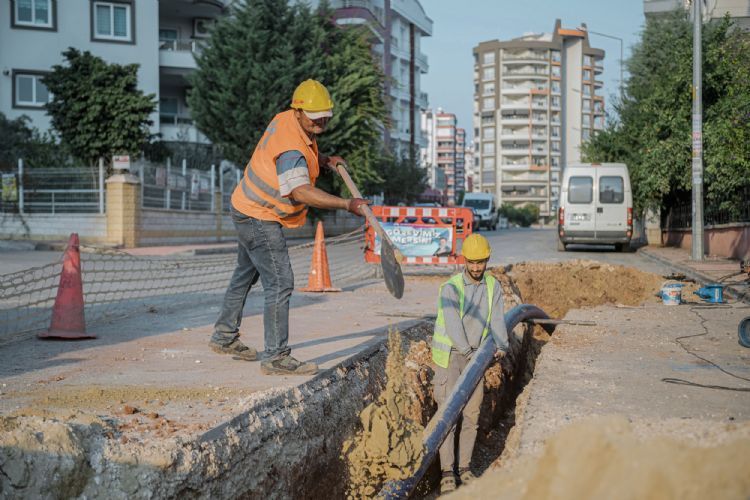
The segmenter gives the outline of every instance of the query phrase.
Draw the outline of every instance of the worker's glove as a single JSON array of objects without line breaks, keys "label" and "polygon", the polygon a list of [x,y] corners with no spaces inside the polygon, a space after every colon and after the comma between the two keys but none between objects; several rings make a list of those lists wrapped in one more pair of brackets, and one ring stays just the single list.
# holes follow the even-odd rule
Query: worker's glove
[{"label": "worker's glove", "polygon": [[321,166],[322,165],[333,173],[338,175],[338,171],[337,166],[339,164],[343,164],[345,168],[347,165],[343,158],[339,156],[322,156],[320,159]]},{"label": "worker's glove", "polygon": [[358,216],[364,216],[364,213],[362,211],[362,206],[371,204],[372,202],[368,200],[360,198],[352,198],[348,200],[347,206],[347,210],[351,213]]}]

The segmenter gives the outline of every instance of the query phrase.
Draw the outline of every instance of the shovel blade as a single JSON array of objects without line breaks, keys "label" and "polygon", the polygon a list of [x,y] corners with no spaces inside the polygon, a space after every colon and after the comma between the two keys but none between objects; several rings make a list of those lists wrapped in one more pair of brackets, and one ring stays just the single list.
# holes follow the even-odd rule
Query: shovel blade
[{"label": "shovel blade", "polygon": [[381,265],[386,286],[389,291],[394,297],[398,299],[402,298],[404,289],[404,278],[400,264],[396,257],[393,246],[387,241],[382,241],[381,248]]}]

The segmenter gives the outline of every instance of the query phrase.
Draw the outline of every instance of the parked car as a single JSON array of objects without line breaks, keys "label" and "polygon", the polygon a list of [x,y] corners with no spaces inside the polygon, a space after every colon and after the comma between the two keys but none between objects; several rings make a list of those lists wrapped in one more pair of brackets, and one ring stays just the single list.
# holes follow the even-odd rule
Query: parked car
[{"label": "parked car", "polygon": [[592,244],[613,244],[616,251],[628,251],[633,230],[632,196],[628,168],[624,163],[604,163],[600,164],[573,164],[565,166],[558,215],[558,251],[565,251],[568,245],[573,243]]}]

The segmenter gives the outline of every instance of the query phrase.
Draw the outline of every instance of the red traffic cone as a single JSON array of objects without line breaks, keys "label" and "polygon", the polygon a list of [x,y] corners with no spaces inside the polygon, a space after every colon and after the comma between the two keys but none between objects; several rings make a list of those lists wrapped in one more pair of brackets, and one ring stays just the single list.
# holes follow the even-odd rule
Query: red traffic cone
[{"label": "red traffic cone", "polygon": [[324,232],[322,222],[319,221],[316,230],[311,267],[308,280],[308,286],[299,290],[305,292],[340,292],[341,289],[332,287],[329,269],[329,264],[324,239]]},{"label": "red traffic cone", "polygon": [[53,310],[50,328],[47,332],[38,334],[39,338],[78,339],[96,338],[95,334],[87,334],[85,327],[83,294],[81,274],[79,238],[77,233],[72,233],[65,252],[59,286]]}]

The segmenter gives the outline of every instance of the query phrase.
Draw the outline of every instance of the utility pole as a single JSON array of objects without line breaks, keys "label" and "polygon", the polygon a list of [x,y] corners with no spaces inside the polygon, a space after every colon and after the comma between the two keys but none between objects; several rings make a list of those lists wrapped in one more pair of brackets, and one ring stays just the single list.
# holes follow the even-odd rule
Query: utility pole
[{"label": "utility pole", "polygon": [[695,261],[702,261],[704,254],[703,197],[703,173],[702,150],[702,108],[701,35],[702,21],[701,6],[702,0],[692,0],[693,16],[693,91],[692,96],[693,100],[692,113],[692,235],[691,258]]},{"label": "utility pole", "polygon": [[619,41],[620,49],[620,57],[619,61],[620,71],[620,76],[619,85],[621,103],[624,99],[624,72],[623,68],[624,62],[624,43],[623,39],[619,37],[590,30],[587,30],[589,34],[592,34],[608,38]]}]

